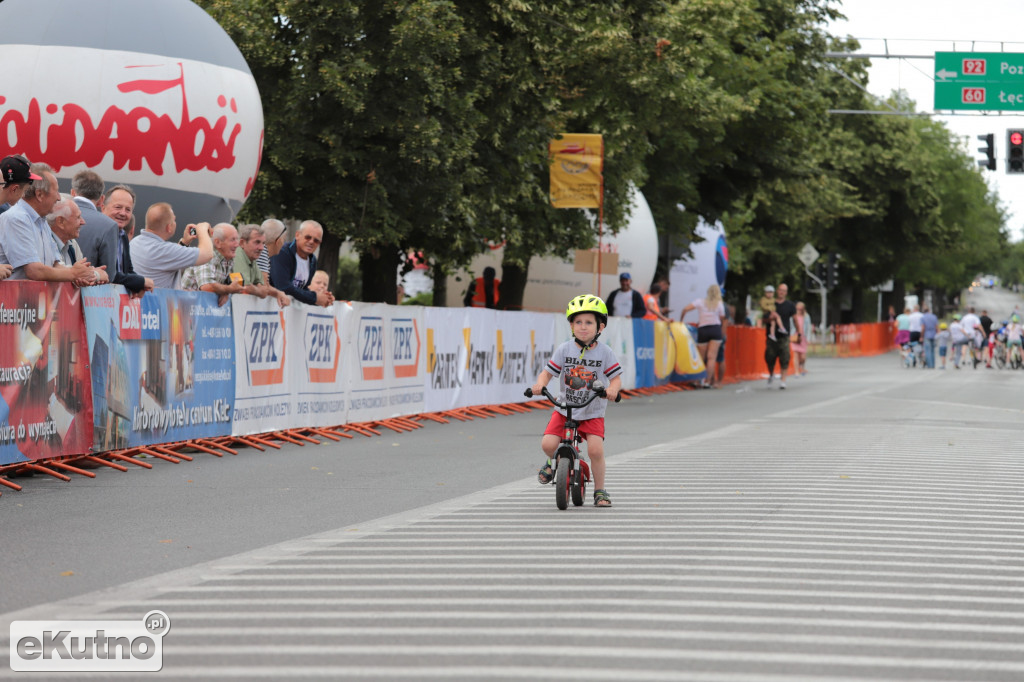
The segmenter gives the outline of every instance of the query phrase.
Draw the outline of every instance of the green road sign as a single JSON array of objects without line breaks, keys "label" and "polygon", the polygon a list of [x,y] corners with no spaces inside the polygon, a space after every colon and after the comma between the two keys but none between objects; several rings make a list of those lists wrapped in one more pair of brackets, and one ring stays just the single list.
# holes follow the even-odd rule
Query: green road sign
[{"label": "green road sign", "polygon": [[935,52],[935,76],[934,109],[955,110],[1024,111],[1024,53],[995,53],[973,52],[967,53]]}]

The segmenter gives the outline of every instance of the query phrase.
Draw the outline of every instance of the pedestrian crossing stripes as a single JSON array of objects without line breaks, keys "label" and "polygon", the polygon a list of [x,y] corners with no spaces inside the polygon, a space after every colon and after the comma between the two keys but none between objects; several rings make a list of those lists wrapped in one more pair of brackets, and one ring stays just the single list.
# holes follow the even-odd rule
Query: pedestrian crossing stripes
[{"label": "pedestrian crossing stripes", "polygon": [[615,507],[555,509],[552,489],[526,480],[356,527],[345,528],[180,571],[102,594],[46,606],[47,616],[131,618],[158,607],[172,618],[161,679],[257,679],[692,680],[702,682],[961,680],[1005,682],[1024,680],[1024,522],[1021,500],[1024,460],[1016,431],[1020,410],[892,398],[911,387],[919,392],[928,374],[914,373],[865,391],[609,459],[608,484]]}]

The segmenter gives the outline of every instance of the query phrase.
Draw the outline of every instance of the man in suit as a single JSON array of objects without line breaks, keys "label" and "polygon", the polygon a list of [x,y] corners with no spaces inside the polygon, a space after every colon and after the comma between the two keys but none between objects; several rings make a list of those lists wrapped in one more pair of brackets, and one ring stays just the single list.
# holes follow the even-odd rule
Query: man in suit
[{"label": "man in suit", "polygon": [[[118,185],[104,196],[104,184],[99,175],[92,171],[86,170],[75,175],[72,181],[71,193],[82,214],[85,223],[77,240],[84,256],[97,266],[105,266],[111,283],[123,285],[133,297],[141,297],[145,291],[152,291],[154,285],[152,280],[136,273],[131,260],[128,238],[124,231],[131,218],[135,200],[134,192],[128,186]],[[113,216],[108,211],[113,205],[116,209]]]}]

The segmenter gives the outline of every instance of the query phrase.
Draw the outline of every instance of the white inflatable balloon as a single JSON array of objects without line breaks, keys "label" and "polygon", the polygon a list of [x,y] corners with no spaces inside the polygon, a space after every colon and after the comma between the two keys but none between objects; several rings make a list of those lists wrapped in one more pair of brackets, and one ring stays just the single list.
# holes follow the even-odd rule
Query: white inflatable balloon
[{"label": "white inflatable balloon", "polygon": [[263,135],[263,115],[257,86],[246,63],[231,39],[207,13],[188,0],[6,0],[0,4],[0,44],[9,61],[0,89],[0,157],[18,153],[53,167],[64,191],[75,173],[86,168],[98,172],[108,186],[125,182],[137,191],[136,228],[141,229],[147,205],[161,200],[173,204],[179,228],[192,221],[230,221],[251,192],[260,164]]},{"label": "white inflatable balloon", "polygon": [[[673,317],[678,320],[678,312],[697,299],[705,297],[709,286],[716,285],[724,292],[728,266],[728,250],[726,244],[724,227],[719,221],[712,225],[699,218],[696,234],[704,240],[691,245],[692,255],[675,260],[670,271],[669,307],[674,313]],[[685,321],[696,324],[698,316],[695,310],[686,315]]]},{"label": "white inflatable balloon", "polygon": [[[604,233],[604,250],[619,254],[618,270],[600,276],[600,295],[605,298],[618,286],[618,275],[623,272],[631,273],[634,287],[644,291],[653,278],[657,262],[658,242],[653,216],[647,203],[641,192],[633,190],[630,219],[626,227],[614,236]],[[595,274],[575,272],[572,256],[567,260],[551,257],[534,257],[530,263],[527,283],[524,293],[523,308],[527,310],[563,312],[569,300],[582,293],[598,293],[598,278]],[[497,248],[475,258],[471,267],[473,275],[463,270],[448,280],[447,306],[461,306],[471,278],[479,277],[487,265],[494,267],[500,280],[503,249]]]}]

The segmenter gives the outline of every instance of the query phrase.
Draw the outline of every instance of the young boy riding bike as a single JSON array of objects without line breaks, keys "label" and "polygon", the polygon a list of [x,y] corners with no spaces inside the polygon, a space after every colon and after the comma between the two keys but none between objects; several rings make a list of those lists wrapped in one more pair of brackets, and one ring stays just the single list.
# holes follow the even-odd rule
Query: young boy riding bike
[{"label": "young boy riding bike", "polygon": [[[562,401],[571,404],[583,403],[591,396],[595,379],[606,385],[607,399],[614,401],[620,392],[622,369],[613,351],[596,340],[607,324],[608,310],[602,299],[592,295],[579,295],[569,302],[566,313],[574,338],[562,344],[554,351],[544,370],[540,372],[531,391],[538,396],[554,376],[559,376]],[[596,400],[585,408],[573,411],[573,418],[579,422],[579,433],[585,436],[595,485],[594,504],[601,507],[611,506],[611,500],[605,488],[605,462],[603,453],[605,400]],[[542,438],[541,446],[548,459],[538,472],[538,481],[543,484],[550,483],[554,475],[551,459],[560,442],[566,417],[563,410],[556,407]]]}]

